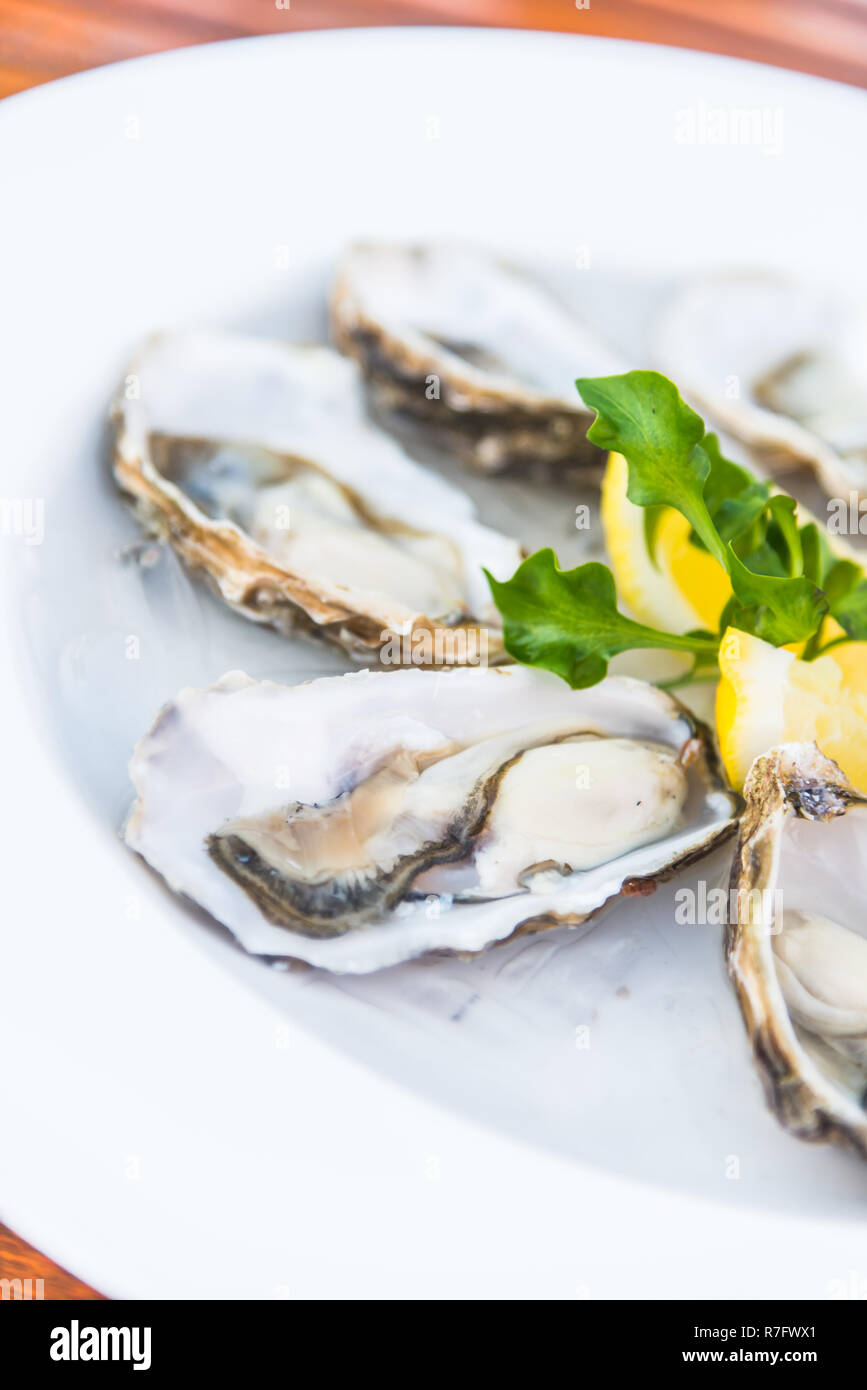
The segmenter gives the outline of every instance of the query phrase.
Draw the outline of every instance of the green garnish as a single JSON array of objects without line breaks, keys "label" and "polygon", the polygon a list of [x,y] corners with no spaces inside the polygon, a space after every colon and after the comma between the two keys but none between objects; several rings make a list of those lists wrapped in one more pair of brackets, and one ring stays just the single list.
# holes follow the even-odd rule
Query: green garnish
[{"label": "green garnish", "polygon": [[620,652],[640,648],[674,649],[715,661],[719,640],[711,633],[672,635],[643,625],[624,616],[617,610],[615,582],[607,565],[592,561],[567,572],[559,569],[554,551],[547,547],[524,560],[510,581],[499,582],[485,570],[495,601],[503,617],[505,645],[509,653],[525,664],[541,666],[557,673],[575,689],[593,685],[605,676],[609,659]]},{"label": "green garnish", "polygon": [[576,381],[584,402],[597,413],[587,437],[602,448],[623,454],[628,466],[627,499],[645,509],[645,541],[651,560],[663,507],[674,508],[690,522],[692,542],[708,550],[728,574],[733,594],[721,617],[719,633],[670,634],[633,621],[618,611],[614,579],[608,567],[596,561],[562,571],[551,548],[530,555],[508,581],[497,581],[486,571],[495,603],[503,616],[505,649],[520,662],[556,672],[574,688],[593,685],[604,677],[611,656],[636,648],[661,648],[693,655],[692,677],[715,666],[721,634],[732,625],[776,645],[804,642],[806,659],[821,654],[820,635],[825,615],[832,614],[848,635],[838,641],[867,638],[867,579],[856,564],[836,558],[814,522],[798,527],[794,499],[776,492],[744,468],[723,457],[717,440],[666,377],[653,371],[633,371],[624,375]]}]

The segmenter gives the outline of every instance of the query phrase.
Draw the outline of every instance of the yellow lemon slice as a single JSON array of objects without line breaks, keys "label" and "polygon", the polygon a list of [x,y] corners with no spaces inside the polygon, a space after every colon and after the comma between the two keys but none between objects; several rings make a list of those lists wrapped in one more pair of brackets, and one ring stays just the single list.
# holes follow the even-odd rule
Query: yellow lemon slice
[{"label": "yellow lemon slice", "polygon": [[722,639],[719,661],[722,678],[717,691],[716,712],[717,731],[725,767],[732,785],[741,789],[753,758],[786,741],[815,741],[826,755],[833,758],[856,786],[867,790],[867,642],[847,642],[811,662],[803,662],[793,651],[775,647],[754,636],[729,628]]}]

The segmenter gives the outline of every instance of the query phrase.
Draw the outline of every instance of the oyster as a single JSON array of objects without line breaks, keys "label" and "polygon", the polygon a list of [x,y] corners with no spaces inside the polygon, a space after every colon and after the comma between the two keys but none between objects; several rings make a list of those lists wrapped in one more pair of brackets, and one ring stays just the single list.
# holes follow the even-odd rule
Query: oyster
[{"label": "oyster", "polygon": [[684,395],[705,409],[719,424],[748,446],[770,471],[802,466],[810,467],[829,496],[848,498],[850,491],[867,496],[867,316],[829,301],[827,297],[772,274],[728,274],[695,283],[677,296],[659,324],[655,353],[659,366],[678,383]]},{"label": "oyster", "polygon": [[755,760],[745,787],[745,806],[731,878],[726,955],[767,1097],[782,1124],[802,1139],[843,1143],[867,1156],[867,929],[863,912],[867,891],[867,799],[849,783],[838,767],[812,744],[786,744]]},{"label": "oyster", "polygon": [[289,687],[231,672],[209,690],[185,690],[165,709],[135,750],[130,773],[138,795],[124,837],[177,890],[226,924],[250,953],[298,958],[340,972],[364,973],[434,950],[476,952],[519,931],[583,923],[614,895],[647,892],[677,867],[695,860],[735,830],[736,798],[723,785],[706,733],[673,698],[639,681],[612,677],[590,690],[572,691],[556,677],[518,667],[433,672],[362,672]]},{"label": "oyster", "polygon": [[331,298],[332,334],[337,345],[359,361],[381,407],[398,411],[438,430],[467,461],[483,470],[496,470],[512,463],[575,461],[580,464],[600,458],[597,450],[586,441],[586,429],[595,416],[582,405],[574,384],[576,376],[614,373],[628,369],[618,356],[536,284],[480,251],[460,245],[402,246],[365,243],[350,250],[340,263]]},{"label": "oyster", "polygon": [[478,662],[503,655],[499,623],[481,567],[507,578],[522,557],[518,543],[476,522],[472,504],[462,492],[417,463],[366,419],[363,389],[356,366],[328,348],[302,348],[231,334],[187,334],[153,340],[131,367],[114,405],[116,479],[146,526],[164,535],[190,566],[202,570],[227,603],[246,616],[288,632],[299,630],[331,639],[359,659],[374,660],[386,645],[390,661]]}]

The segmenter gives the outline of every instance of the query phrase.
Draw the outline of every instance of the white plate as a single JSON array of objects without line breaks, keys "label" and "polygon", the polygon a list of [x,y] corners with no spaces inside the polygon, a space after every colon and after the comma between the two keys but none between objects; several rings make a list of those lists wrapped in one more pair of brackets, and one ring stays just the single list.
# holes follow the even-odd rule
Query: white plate
[{"label": "white plate", "polygon": [[[0,392],[4,498],[44,499],[44,544],[6,535],[2,625],[3,849],[0,1216],[50,1254],[109,1293],[130,1296],[816,1296],[866,1290],[862,1216],[867,1172],[844,1155],[796,1144],[766,1115],[713,929],[675,926],[671,890],[619,909],[586,938],[543,935],[470,962],[423,962],[357,981],[268,970],[172,898],[115,840],[127,793],[124,766],[130,743],[177,684],[213,679],[227,664],[289,678],[342,668],[339,656],[262,633],[227,615],[167,563],[144,580],[114,552],[135,534],[99,463],[103,407],[130,348],[150,329],[196,321],[301,335],[322,331],[321,295],[332,256],[351,237],[461,235],[517,250],[639,352],[640,323],[674,274],[724,261],[770,263],[850,288],[866,286],[864,181],[855,177],[867,139],[867,105],[861,92],[748,64],[637,45],[526,33],[416,29],[287,36],[195,49],[110,67],[11,99],[0,111]],[[703,144],[715,109],[768,112],[765,144]],[[568,553],[573,499],[527,520]],[[519,518],[525,492],[475,488],[492,517]]]}]

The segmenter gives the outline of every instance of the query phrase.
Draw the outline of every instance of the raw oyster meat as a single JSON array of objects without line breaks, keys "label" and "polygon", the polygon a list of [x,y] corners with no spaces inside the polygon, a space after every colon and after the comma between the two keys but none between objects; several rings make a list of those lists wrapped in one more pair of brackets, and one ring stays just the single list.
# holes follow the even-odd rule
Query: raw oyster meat
[{"label": "raw oyster meat", "polygon": [[727,958],[768,1100],[783,1125],[804,1140],[841,1142],[867,1157],[867,931],[864,906],[867,899],[867,800],[814,744],[785,744],[754,761],[745,789],[746,806],[731,875]]},{"label": "raw oyster meat", "polygon": [[495,660],[503,654],[499,622],[481,567],[508,578],[522,557],[518,543],[478,523],[468,496],[416,462],[366,419],[363,388],[356,365],[326,347],[305,348],[228,333],[191,333],[154,339],[131,366],[114,405],[116,480],[147,527],[164,535],[190,567],[202,570],[227,603],[248,617],[289,632],[299,630],[330,639],[360,660],[374,660],[387,647],[388,659],[443,664]]},{"label": "raw oyster meat", "polygon": [[850,492],[867,496],[867,312],[831,301],[827,296],[772,274],[731,274],[696,282],[675,298],[659,325],[655,354],[659,367],[676,381],[684,395],[705,409],[724,428],[747,445],[770,471],[807,465],[830,496],[848,499]]},{"label": "raw oyster meat", "polygon": [[348,251],[338,268],[331,299],[332,334],[337,345],[360,362],[381,407],[408,415],[439,432],[468,462],[485,471],[540,461],[587,463],[598,461],[600,454],[585,438],[594,415],[583,406],[574,384],[576,376],[612,374],[629,369],[619,357],[541,287],[483,252],[464,245],[403,246],[365,243]]},{"label": "raw oyster meat", "polygon": [[476,952],[517,932],[583,923],[613,896],[648,892],[677,867],[697,859],[734,831],[738,799],[724,787],[706,732],[672,697],[640,681],[612,677],[590,690],[573,691],[554,676],[517,666],[446,671],[360,672],[289,687],[231,672],[208,690],[182,690],[135,749],[130,772],[138,797],[125,828],[126,839],[167,881],[226,925],[252,954],[298,958],[340,972],[364,973],[432,951]]}]

